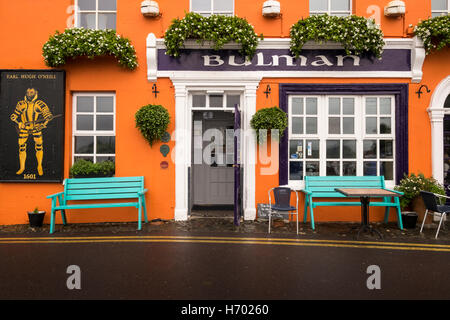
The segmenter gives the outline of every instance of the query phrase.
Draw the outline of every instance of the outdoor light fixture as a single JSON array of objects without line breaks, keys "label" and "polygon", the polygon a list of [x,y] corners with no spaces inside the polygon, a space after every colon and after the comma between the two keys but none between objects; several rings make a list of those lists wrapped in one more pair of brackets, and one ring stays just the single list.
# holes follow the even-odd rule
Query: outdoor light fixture
[{"label": "outdoor light fixture", "polygon": [[266,1],[263,3],[262,14],[264,17],[268,17],[272,18],[280,16],[281,13],[279,12],[281,11],[280,6],[280,2],[278,1],[272,0],[268,0],[270,1]]},{"label": "outdoor light fixture", "polygon": [[141,13],[146,17],[156,17],[160,15],[159,6],[157,2],[155,1],[150,1],[146,0],[141,3]]},{"label": "outdoor light fixture", "polygon": [[388,17],[396,17],[403,16],[405,13],[405,4],[403,1],[397,1],[399,0],[389,2],[385,8],[384,6],[384,15]]}]

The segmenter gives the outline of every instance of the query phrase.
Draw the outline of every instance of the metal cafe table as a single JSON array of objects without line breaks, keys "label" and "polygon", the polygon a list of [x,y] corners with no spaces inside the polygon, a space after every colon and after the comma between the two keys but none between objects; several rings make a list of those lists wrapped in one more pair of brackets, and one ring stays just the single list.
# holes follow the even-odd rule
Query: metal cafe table
[{"label": "metal cafe table", "polygon": [[372,227],[369,222],[369,206],[371,197],[399,197],[400,194],[380,188],[335,188],[335,191],[339,192],[343,194],[348,197],[360,197],[361,205],[361,226],[359,230],[357,236],[357,240],[361,232],[370,231],[372,234],[375,233],[382,239],[384,239],[380,232]]}]

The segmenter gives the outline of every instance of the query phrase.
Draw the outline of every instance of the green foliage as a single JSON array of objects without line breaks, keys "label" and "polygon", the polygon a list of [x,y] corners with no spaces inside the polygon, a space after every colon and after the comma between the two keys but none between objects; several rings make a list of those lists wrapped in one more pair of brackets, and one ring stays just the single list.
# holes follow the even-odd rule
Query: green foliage
[{"label": "green foliage", "polygon": [[69,176],[72,178],[76,178],[99,177],[112,177],[115,173],[115,163],[112,161],[105,161],[94,163],[90,161],[82,159],[78,159],[72,166],[69,171]]},{"label": "green foliage", "polygon": [[442,16],[439,16],[422,21],[415,27],[414,32],[418,36],[423,40],[425,49],[427,54],[434,50],[439,50],[444,48],[450,45],[450,15],[446,15]]},{"label": "green foliage", "polygon": [[166,131],[170,122],[170,116],[168,111],[163,106],[159,105],[146,105],[141,108],[136,112],[135,116],[136,126],[144,137],[149,143],[151,147],[155,141],[160,140]]},{"label": "green foliage", "polygon": [[286,113],[278,107],[274,106],[275,107],[261,109],[254,114],[250,122],[251,126],[256,132],[257,139],[260,144],[264,143],[266,136],[265,132],[260,132],[260,130],[266,130],[267,134],[271,129],[275,129],[279,130],[279,134],[280,138],[283,136],[284,132],[288,125],[288,118]]},{"label": "green foliage", "polygon": [[379,27],[371,20],[361,17],[353,15],[343,17],[324,15],[314,15],[299,21],[291,27],[290,33],[291,41],[291,52],[298,58],[304,44],[308,41],[312,40],[316,42],[329,41],[337,42],[343,45],[347,55],[353,54],[359,56],[363,54],[370,54],[380,58],[382,54],[384,45],[383,34]]},{"label": "green foliage", "polygon": [[190,12],[182,19],[174,19],[165,34],[164,39],[168,55],[176,57],[180,57],[180,50],[183,46],[186,39],[194,39],[199,43],[206,41],[212,41],[214,50],[219,50],[228,42],[234,41],[242,46],[239,52],[244,56],[253,57],[255,53],[258,43],[258,37],[253,28],[245,19],[234,16],[212,15],[208,17],[204,17],[197,13]]},{"label": "green foliage", "polygon": [[402,210],[406,208],[410,209],[413,199],[419,196],[421,190],[443,195],[445,195],[445,190],[441,184],[440,185],[438,181],[431,177],[427,178],[421,173],[417,175],[413,173],[409,175],[409,176],[405,174],[404,178],[401,180],[399,185],[394,187],[394,189],[403,192],[404,194],[400,199],[400,205]]},{"label": "green foliage", "polygon": [[81,28],[66,29],[63,33],[56,32],[43,46],[43,56],[48,67],[57,67],[65,64],[67,58],[73,58],[81,56],[86,56],[92,59],[97,56],[111,55],[117,58],[119,64],[131,70],[135,69],[138,65],[135,49],[128,39],[116,34],[116,30],[96,30]]}]

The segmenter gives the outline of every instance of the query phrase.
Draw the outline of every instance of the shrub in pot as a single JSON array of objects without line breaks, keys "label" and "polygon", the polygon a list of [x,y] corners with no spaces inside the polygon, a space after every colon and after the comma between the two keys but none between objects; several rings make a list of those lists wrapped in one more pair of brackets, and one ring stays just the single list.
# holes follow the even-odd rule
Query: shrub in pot
[{"label": "shrub in pot", "polygon": [[115,173],[115,163],[112,161],[104,161],[96,163],[87,160],[81,159],[77,159],[69,170],[69,176],[72,178],[79,178],[102,177],[112,177]]},{"label": "shrub in pot", "polygon": [[38,227],[42,227],[44,218],[46,212],[44,211],[39,210],[37,206],[32,212],[28,212],[29,222],[30,227],[34,228]]},{"label": "shrub in pot", "polygon": [[288,118],[286,113],[278,107],[274,106],[275,107],[261,109],[254,114],[250,122],[251,126],[256,132],[257,141],[262,144],[266,141],[266,137],[270,134],[271,130],[278,130],[280,139],[283,136],[284,132],[288,125]]},{"label": "shrub in pot", "polygon": [[150,105],[152,104],[141,107],[136,113],[135,116],[136,126],[144,137],[148,142],[151,147],[155,141],[161,140],[167,129],[170,122],[170,117],[169,113],[166,108],[160,105]]}]

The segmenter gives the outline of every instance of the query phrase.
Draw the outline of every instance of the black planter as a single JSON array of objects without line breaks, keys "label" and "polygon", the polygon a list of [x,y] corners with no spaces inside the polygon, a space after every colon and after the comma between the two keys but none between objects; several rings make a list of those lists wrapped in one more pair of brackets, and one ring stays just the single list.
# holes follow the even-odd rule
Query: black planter
[{"label": "black planter", "polygon": [[33,228],[40,227],[38,228],[42,227],[44,218],[46,212],[44,211],[38,211],[37,213],[33,212],[28,212],[29,221],[30,227],[35,227]]},{"label": "black planter", "polygon": [[402,218],[402,221],[403,227],[409,229],[414,229],[416,226],[416,222],[417,224],[418,217],[417,213],[413,212],[405,212],[401,214]]}]

